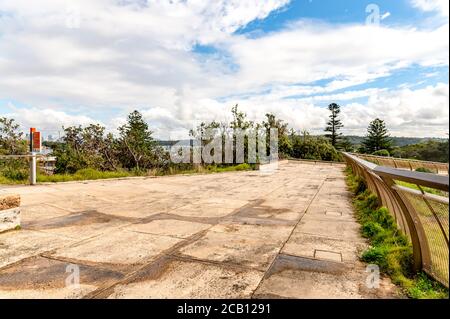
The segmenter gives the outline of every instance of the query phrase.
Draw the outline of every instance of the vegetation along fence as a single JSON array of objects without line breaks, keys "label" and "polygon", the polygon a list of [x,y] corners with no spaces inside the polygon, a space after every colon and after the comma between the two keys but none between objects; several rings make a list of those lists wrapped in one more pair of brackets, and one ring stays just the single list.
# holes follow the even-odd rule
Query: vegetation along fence
[{"label": "vegetation along fence", "polygon": [[361,154],[351,154],[368,161],[383,166],[391,167],[400,169],[404,169],[414,171],[419,170],[423,170],[434,173],[444,175],[449,175],[449,164],[447,163],[436,162],[415,160],[406,159],[390,157],[377,156],[373,155]]},{"label": "vegetation along fence", "polygon": [[449,187],[449,176],[414,171],[377,165],[362,158],[367,156],[343,153],[346,161],[356,175],[364,179],[369,189],[377,195],[382,205],[388,208],[400,228],[409,238],[412,243],[415,269],[424,271],[447,287],[449,286],[449,199],[448,195]]}]

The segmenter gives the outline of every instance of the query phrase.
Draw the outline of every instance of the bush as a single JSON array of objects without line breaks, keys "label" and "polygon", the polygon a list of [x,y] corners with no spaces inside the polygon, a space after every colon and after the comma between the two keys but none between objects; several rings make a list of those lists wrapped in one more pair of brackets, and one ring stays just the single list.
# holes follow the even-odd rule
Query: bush
[{"label": "bush", "polygon": [[384,231],[383,227],[377,223],[372,221],[365,223],[362,227],[362,233],[363,237],[367,238],[371,238],[376,236]]},{"label": "bush", "polygon": [[28,179],[29,173],[28,162],[23,159],[9,159],[4,161],[0,162],[0,175],[4,176],[7,179],[14,181],[23,181]]},{"label": "bush", "polygon": [[307,135],[303,136],[296,135],[291,137],[292,141],[292,152],[290,155],[295,158],[304,159],[316,160],[331,161],[342,161],[342,157],[337,151],[331,144],[328,140],[322,137],[315,137]]},{"label": "bush", "polygon": [[424,167],[420,167],[415,170],[416,172],[431,173],[436,173],[436,172]]},{"label": "bush", "polygon": [[380,156],[389,157],[390,155],[389,151],[384,149],[383,150],[379,150],[372,153],[372,155]]}]

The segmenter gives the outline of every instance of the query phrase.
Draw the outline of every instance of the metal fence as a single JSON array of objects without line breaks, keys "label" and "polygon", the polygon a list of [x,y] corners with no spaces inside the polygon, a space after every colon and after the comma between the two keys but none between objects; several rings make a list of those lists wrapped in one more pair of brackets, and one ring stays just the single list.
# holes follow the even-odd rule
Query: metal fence
[{"label": "metal fence", "polygon": [[415,160],[398,158],[390,157],[377,156],[373,155],[361,154],[355,154],[351,153],[351,154],[370,162],[372,162],[378,165],[413,171],[420,169],[425,169],[437,174],[444,175],[449,175],[449,164],[447,163],[436,162]]},{"label": "metal fence", "polygon": [[387,208],[395,219],[399,228],[407,235],[412,243],[415,269],[424,271],[447,287],[449,286],[449,199],[448,195],[449,187],[449,177],[435,174],[425,173],[377,165],[353,154],[343,153],[345,160],[356,175],[364,179],[370,191],[377,195],[382,205]]}]

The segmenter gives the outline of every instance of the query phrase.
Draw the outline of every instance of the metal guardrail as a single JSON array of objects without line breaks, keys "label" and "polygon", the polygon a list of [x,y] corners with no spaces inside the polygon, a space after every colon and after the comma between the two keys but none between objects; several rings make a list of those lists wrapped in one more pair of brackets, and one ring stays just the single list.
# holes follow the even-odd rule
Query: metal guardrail
[{"label": "metal guardrail", "polygon": [[449,175],[449,164],[447,163],[406,159],[391,157],[376,156],[376,155],[361,154],[349,153],[367,161],[372,162],[378,165],[413,171],[419,168],[424,168],[434,173],[442,175]]},{"label": "metal guardrail", "polygon": [[39,163],[39,169],[46,174],[53,174],[54,170],[54,165],[50,164],[56,162],[56,157],[42,154],[25,154],[21,155],[0,155],[0,165],[2,160],[24,160],[29,162],[30,170],[30,184],[32,185],[36,184],[37,168],[37,163]]},{"label": "metal guardrail", "polygon": [[[356,175],[364,179],[370,191],[377,195],[382,205],[386,207],[394,218],[398,226],[409,238],[412,244],[415,270],[421,269],[449,288],[449,199],[448,195],[449,187],[449,177],[435,174],[417,172],[377,165],[364,159],[366,157],[348,153],[343,153],[345,160]],[[411,188],[407,185],[416,186],[418,190]]]}]

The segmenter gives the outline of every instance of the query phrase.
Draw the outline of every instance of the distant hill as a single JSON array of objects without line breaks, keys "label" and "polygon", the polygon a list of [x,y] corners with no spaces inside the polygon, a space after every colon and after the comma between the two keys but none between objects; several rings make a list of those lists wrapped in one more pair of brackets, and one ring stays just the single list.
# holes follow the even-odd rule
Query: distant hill
[{"label": "distant hill", "polygon": [[[431,140],[441,142],[448,140],[444,138],[428,138],[406,137],[391,137],[393,141],[393,146],[397,146],[400,147],[410,145],[418,144],[424,142],[430,141]],[[162,146],[171,146],[179,142],[183,145],[190,145],[190,139],[178,141],[164,140],[158,140],[157,143]],[[345,137],[349,140],[352,145],[361,145],[365,137],[361,136],[350,135]]]},{"label": "distant hill", "polygon": [[[416,144],[429,141],[432,140],[442,142],[447,140],[443,138],[427,138],[405,137],[391,137],[391,138],[393,142],[393,146],[397,146],[399,147]],[[360,136],[344,136],[349,140],[351,144],[356,145],[361,145],[364,139],[364,137]]]}]

